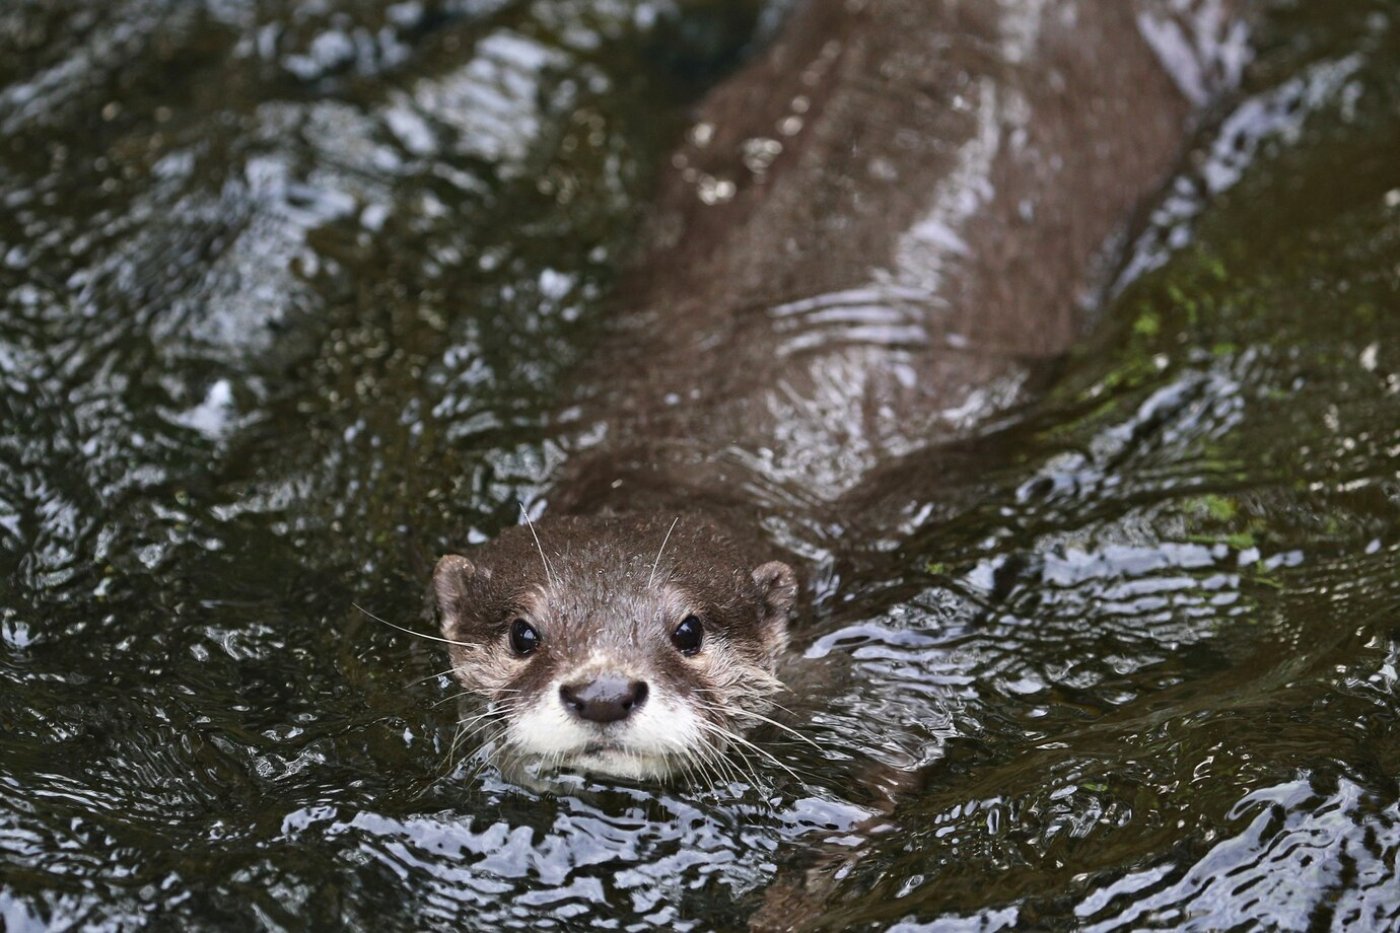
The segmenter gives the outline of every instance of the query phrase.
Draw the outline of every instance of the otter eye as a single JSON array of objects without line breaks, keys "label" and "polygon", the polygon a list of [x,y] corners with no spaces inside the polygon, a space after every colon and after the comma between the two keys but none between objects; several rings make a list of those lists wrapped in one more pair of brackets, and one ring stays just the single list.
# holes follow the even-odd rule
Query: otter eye
[{"label": "otter eye", "polygon": [[537,630],[523,619],[516,619],[511,624],[509,635],[510,644],[512,649],[517,655],[524,656],[531,654],[540,644],[541,639]]},{"label": "otter eye", "polygon": [[689,615],[674,630],[671,637],[673,644],[683,655],[692,656],[699,652],[702,642],[703,628],[700,619],[693,615]]}]

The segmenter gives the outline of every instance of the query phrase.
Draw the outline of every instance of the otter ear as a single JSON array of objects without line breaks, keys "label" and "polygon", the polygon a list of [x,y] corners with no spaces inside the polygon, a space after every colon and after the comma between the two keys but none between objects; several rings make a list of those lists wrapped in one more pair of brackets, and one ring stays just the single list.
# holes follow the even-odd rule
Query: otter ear
[{"label": "otter ear", "polygon": [[769,561],[752,570],[752,577],[758,588],[763,603],[761,624],[764,640],[774,660],[787,645],[787,620],[796,603],[797,593],[797,581],[795,573],[787,564],[777,561]]},{"label": "otter ear", "polygon": [[470,607],[472,592],[475,586],[491,576],[488,569],[479,569],[467,558],[457,555],[446,555],[438,561],[434,572],[433,583],[438,607],[441,614],[443,636],[452,639],[460,622]]}]

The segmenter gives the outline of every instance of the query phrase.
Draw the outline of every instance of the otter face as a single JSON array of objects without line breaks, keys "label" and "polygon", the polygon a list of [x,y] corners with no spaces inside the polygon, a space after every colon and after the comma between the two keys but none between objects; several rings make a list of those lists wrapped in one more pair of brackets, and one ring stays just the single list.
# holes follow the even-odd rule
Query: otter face
[{"label": "otter face", "polygon": [[748,567],[718,528],[703,519],[681,518],[674,523],[625,516],[602,518],[553,518],[538,523],[539,547],[527,528],[512,528],[468,558],[451,554],[438,561],[433,585],[457,680],[485,702],[479,717],[502,770],[536,773],[565,769],[636,779],[661,779],[679,771],[715,770],[726,747],[764,714],[781,684],[773,673],[786,643],[786,623],[798,589],[792,569],[776,561]]}]

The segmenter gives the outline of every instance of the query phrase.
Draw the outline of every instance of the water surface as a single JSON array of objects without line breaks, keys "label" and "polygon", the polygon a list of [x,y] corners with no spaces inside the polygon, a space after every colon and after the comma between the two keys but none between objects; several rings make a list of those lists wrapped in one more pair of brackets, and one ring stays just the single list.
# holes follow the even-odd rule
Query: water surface
[{"label": "water surface", "polygon": [[[19,4],[0,13],[0,923],[5,928],[547,927],[736,928],[775,880],[848,861],[821,922],[833,928],[906,922],[940,928],[1388,928],[1400,923],[1397,686],[1400,657],[1400,159],[1400,23],[1391,4],[1354,1],[1281,7],[1264,25],[1244,87],[1207,119],[1182,169],[1129,247],[1096,329],[1045,400],[953,453],[932,451],[909,538],[854,543],[835,559],[839,584],[797,634],[825,692],[790,702],[820,750],[774,735],[764,742],[784,764],[740,762],[753,775],[704,789],[588,785],[554,799],[506,785],[453,748],[457,711],[439,648],[372,622],[355,606],[418,625],[431,559],[515,521],[560,456],[545,426],[561,376],[597,331],[655,168],[684,124],[685,105],[736,61],[771,11],[749,4],[543,3],[176,3]],[[911,776],[883,835],[860,837],[880,798],[866,779],[893,765]]]}]

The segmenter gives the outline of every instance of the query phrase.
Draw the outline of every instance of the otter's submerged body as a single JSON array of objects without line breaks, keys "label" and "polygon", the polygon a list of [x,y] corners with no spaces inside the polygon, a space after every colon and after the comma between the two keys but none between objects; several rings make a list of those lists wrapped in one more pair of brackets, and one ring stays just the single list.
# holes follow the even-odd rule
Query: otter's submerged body
[{"label": "otter's submerged body", "polygon": [[651,251],[625,286],[615,331],[578,375],[574,404],[560,418],[577,440],[548,498],[551,511],[535,525],[512,528],[467,555],[442,557],[433,581],[455,675],[482,702],[476,725],[504,770],[529,774],[568,769],[635,779],[726,772],[725,751],[749,745],[742,732],[767,718],[799,586],[792,568],[771,558],[768,525],[873,529],[866,484],[874,472],[938,443],[968,437],[985,419],[1027,398],[1035,364],[1062,354],[1082,328],[1082,301],[1135,208],[1163,182],[1181,149],[1192,113],[1240,67],[1241,33],[1227,2],[1175,0],[813,0],[797,7],[772,48],[709,96],[657,199]]}]

